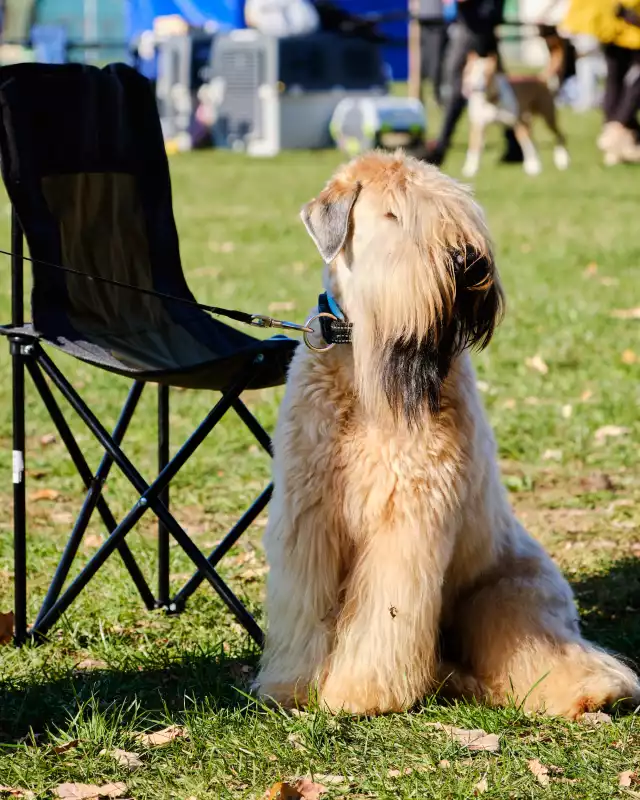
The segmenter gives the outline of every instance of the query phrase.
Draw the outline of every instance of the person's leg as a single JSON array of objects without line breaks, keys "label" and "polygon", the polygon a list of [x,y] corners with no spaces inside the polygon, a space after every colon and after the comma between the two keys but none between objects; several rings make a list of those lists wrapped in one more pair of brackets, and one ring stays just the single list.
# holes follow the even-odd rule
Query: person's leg
[{"label": "person's leg", "polygon": [[605,123],[615,121],[616,113],[623,91],[625,74],[629,66],[627,52],[613,44],[607,44],[603,49],[606,66],[606,77],[603,104],[603,110]]},{"label": "person's leg", "polygon": [[614,114],[614,119],[628,129],[633,129],[636,122],[636,115],[640,107],[640,50],[636,51],[630,51],[628,58],[630,65],[624,76],[622,89],[618,104]]},{"label": "person's leg", "polygon": [[462,77],[465,64],[473,42],[472,34],[465,26],[458,24],[452,32],[452,38],[449,46],[450,88],[450,95],[447,102],[442,127],[437,141],[430,155],[429,160],[439,165],[443,162],[457,124],[466,106],[466,99],[462,92]]}]

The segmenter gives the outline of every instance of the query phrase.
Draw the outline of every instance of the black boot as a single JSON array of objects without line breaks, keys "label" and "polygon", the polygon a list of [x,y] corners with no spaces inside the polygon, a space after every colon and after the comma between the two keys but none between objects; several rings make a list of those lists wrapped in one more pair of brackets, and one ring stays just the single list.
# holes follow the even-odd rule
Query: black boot
[{"label": "black boot", "polygon": [[505,150],[500,160],[503,163],[523,163],[524,159],[522,151],[512,128],[505,128]]}]

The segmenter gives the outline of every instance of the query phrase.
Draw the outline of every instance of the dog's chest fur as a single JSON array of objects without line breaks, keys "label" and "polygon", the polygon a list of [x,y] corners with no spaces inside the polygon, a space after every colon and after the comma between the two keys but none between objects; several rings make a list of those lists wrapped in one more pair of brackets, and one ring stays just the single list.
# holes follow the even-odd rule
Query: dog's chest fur
[{"label": "dog's chest fur", "polygon": [[[366,418],[353,391],[353,366],[349,350],[335,351],[317,356],[300,350],[293,362],[276,438],[275,467],[276,491],[285,490],[298,515],[304,514],[303,505],[314,506],[320,503],[326,507],[326,519],[343,542],[359,546],[374,531],[387,530],[391,537],[408,530],[419,531],[428,539],[433,529],[442,538],[443,527],[448,531],[446,547],[452,547],[465,524],[464,513],[468,498],[476,492],[484,477],[478,467],[478,448],[484,445],[478,438],[477,421],[485,418],[476,398],[475,377],[466,355],[453,370],[450,382],[453,391],[444,391],[442,411],[437,418],[426,416],[422,428],[411,430],[394,422],[392,417],[375,422]],[[485,446],[493,447],[492,439]]]}]

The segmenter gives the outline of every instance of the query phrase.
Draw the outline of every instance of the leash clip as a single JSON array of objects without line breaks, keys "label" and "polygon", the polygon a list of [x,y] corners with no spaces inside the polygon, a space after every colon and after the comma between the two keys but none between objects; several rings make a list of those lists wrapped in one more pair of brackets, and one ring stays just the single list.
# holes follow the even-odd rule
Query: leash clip
[{"label": "leash clip", "polygon": [[304,325],[302,325],[288,321],[280,320],[264,315],[258,314],[252,314],[250,324],[255,327],[266,328],[277,328],[285,330],[292,330],[301,332],[305,335],[314,332],[312,328],[308,327],[308,322]]}]

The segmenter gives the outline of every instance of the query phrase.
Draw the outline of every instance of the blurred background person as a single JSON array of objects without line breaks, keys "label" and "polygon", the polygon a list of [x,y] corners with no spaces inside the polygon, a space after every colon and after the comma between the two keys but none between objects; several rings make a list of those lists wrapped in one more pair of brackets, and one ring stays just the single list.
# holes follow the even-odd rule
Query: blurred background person
[{"label": "blurred background person", "polygon": [[640,163],[640,146],[638,142],[638,127],[636,118],[640,102],[640,0],[571,0],[561,27],[572,37],[580,56],[581,43],[594,39],[602,46],[607,70],[603,103],[604,125],[597,144],[605,155],[605,164],[615,164],[621,162]]},{"label": "blurred background person", "polygon": [[443,65],[448,33],[445,23],[444,6],[443,0],[418,0],[415,14],[420,24],[420,61],[421,95],[422,101],[426,108],[428,99],[425,88],[425,83],[431,84],[436,102],[441,106],[443,103],[441,94]]}]

